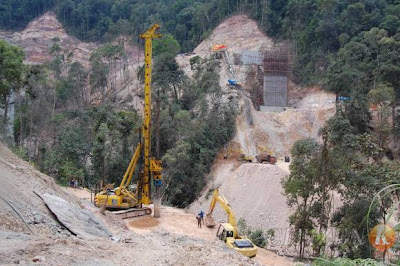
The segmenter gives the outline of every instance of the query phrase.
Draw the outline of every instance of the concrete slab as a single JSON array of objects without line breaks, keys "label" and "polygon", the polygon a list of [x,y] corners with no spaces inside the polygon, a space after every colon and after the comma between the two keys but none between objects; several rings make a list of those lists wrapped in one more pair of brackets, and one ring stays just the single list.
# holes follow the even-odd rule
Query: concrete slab
[{"label": "concrete slab", "polygon": [[59,197],[55,196],[45,193],[46,194],[40,195],[44,202],[50,210],[55,215],[59,222],[71,231],[71,232],[79,237],[86,238],[103,237],[107,237],[111,236],[111,233],[104,224],[89,211],[81,208]]}]

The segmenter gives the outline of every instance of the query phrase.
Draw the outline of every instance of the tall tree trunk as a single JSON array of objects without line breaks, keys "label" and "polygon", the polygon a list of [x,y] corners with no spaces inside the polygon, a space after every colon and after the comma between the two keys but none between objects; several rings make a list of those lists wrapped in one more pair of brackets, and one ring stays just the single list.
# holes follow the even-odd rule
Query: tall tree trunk
[{"label": "tall tree trunk", "polygon": [[[14,140],[17,147],[20,147],[23,140],[23,125],[22,114],[21,110],[17,109],[18,110],[19,124],[19,128],[18,132],[15,132],[14,130]],[[21,105],[21,94],[18,90],[18,104]],[[15,134],[16,133],[18,134]]]},{"label": "tall tree trunk", "polygon": [[299,254],[299,258],[302,258],[303,250],[303,229],[300,229],[300,239]]},{"label": "tall tree trunk", "polygon": [[8,98],[6,94],[3,97],[4,111],[3,124],[5,131],[7,127],[6,127],[8,115]]}]

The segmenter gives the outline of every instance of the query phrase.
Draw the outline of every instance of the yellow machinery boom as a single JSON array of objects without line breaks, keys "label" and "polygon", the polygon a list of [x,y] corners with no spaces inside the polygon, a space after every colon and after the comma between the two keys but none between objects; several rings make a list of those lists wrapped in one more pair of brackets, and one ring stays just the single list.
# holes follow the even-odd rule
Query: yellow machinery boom
[{"label": "yellow machinery boom", "polygon": [[[152,39],[162,37],[155,31],[161,27],[157,23],[144,33],[139,36],[145,40],[145,83],[144,94],[145,98],[144,105],[144,118],[140,143],[136,147],[135,152],[125,173],[120,185],[113,190],[106,190],[102,191],[96,195],[95,200],[96,206],[105,206],[109,209],[119,209],[142,208],[142,204],[148,205],[152,203],[151,196],[151,178],[153,180],[156,191],[156,195],[159,195],[159,191],[162,184],[162,173],[161,161],[151,157],[151,108],[152,56]],[[144,159],[144,163],[143,168],[139,175],[139,180],[136,193],[129,191],[128,187],[130,183],[138,161],[142,155]],[[132,212],[133,216],[148,214],[150,209],[146,208],[144,212],[139,213],[136,215]]]},{"label": "yellow machinery boom", "polygon": [[207,227],[214,227],[216,224],[212,217],[213,212],[217,202],[221,205],[221,206],[226,212],[228,216],[228,223],[221,223],[217,231],[217,235],[219,239],[225,242],[228,247],[233,249],[243,255],[248,257],[252,257],[256,256],[257,252],[257,247],[245,236],[239,236],[236,219],[235,215],[233,211],[225,197],[220,193],[218,189],[215,189],[213,193],[213,197],[210,204],[209,210],[206,216],[205,222]]},{"label": "yellow machinery boom", "polygon": [[217,202],[221,205],[221,206],[226,212],[228,216],[228,222],[234,229],[234,237],[238,236],[237,224],[235,216],[228,202],[224,196],[220,193],[218,189],[215,189],[213,193],[213,197],[210,204],[209,210],[206,216],[206,220],[205,220],[207,227],[213,227],[217,224],[213,221],[212,214],[213,212]]},{"label": "yellow machinery boom", "polygon": [[144,121],[142,129],[142,133],[144,145],[144,168],[140,178],[142,183],[139,183],[139,192],[141,195],[141,203],[146,204],[151,204],[151,178],[152,176],[157,190],[161,187],[161,161],[150,158],[151,148],[151,87],[152,75],[151,77],[152,69],[152,42],[153,38],[160,38],[161,34],[156,34],[155,32],[160,26],[156,24],[139,36],[145,40],[145,96],[144,117]]}]

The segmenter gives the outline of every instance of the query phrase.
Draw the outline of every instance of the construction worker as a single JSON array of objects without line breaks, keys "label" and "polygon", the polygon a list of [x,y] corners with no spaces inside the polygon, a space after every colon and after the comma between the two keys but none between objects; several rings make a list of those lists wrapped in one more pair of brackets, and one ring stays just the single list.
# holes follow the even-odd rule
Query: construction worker
[{"label": "construction worker", "polygon": [[201,220],[203,223],[204,225],[204,216],[205,212],[204,214],[203,210],[199,210],[201,211],[198,213],[198,215],[201,219]]},{"label": "construction worker", "polygon": [[196,217],[199,229],[200,227],[201,229],[201,218],[198,214]]}]

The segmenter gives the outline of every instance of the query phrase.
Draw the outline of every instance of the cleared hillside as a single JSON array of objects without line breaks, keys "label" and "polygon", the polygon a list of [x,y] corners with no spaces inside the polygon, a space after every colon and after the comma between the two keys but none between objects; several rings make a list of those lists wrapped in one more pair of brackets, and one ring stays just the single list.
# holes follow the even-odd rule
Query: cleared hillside
[{"label": "cleared hillside", "polygon": [[[286,199],[282,194],[283,190],[280,183],[282,178],[288,173],[276,165],[252,163],[241,163],[233,161],[223,161],[219,160],[211,173],[214,178],[199,199],[191,205],[190,209],[194,211],[202,209],[207,212],[212,196],[211,191],[216,188],[219,188],[223,195],[227,198],[237,217],[237,219],[244,218],[249,226],[266,229],[275,228],[288,228],[288,219],[290,212],[286,204]],[[219,222],[226,221],[227,217],[225,211],[220,207],[215,210],[215,216]]]},{"label": "cleared hillside", "polygon": [[[186,236],[184,232],[173,233],[160,229],[146,235],[139,235],[128,230],[122,221],[115,220],[109,215],[103,217],[87,202],[76,197],[54,183],[53,179],[40,173],[10,152],[4,145],[0,143],[0,179],[2,183],[0,189],[1,197],[7,200],[21,215],[28,225],[29,229],[4,200],[0,199],[0,218],[2,222],[0,226],[0,264],[29,264],[35,262],[45,265],[68,265],[72,264],[81,265],[144,265],[191,265],[195,263],[199,265],[238,265],[252,265],[252,261],[228,249],[221,243],[191,236]],[[48,193],[59,196],[71,202],[95,211],[98,218],[102,219],[114,234],[113,240],[105,238],[99,238],[88,240],[71,235],[65,228],[56,221],[42,201],[33,191],[40,193]],[[198,229],[194,217],[192,218],[193,229]]]},{"label": "cleared hillside", "polygon": [[[285,253],[290,239],[289,217],[292,212],[287,206],[281,182],[289,173],[289,164],[282,162],[282,156],[290,156],[290,150],[295,142],[303,138],[319,138],[318,132],[326,120],[333,116],[335,112],[334,103],[335,95],[322,91],[319,87],[307,88],[296,87],[292,82],[289,87],[289,99],[290,107],[282,112],[262,112],[255,109],[250,99],[252,87],[246,83],[248,73],[256,70],[258,66],[234,64],[230,66],[224,56],[219,61],[221,65],[220,84],[226,95],[236,94],[239,99],[239,108],[241,112],[236,119],[236,132],[234,138],[222,149],[211,170],[207,187],[202,192],[199,198],[188,208],[193,212],[208,210],[213,190],[218,187],[231,205],[238,219],[244,218],[249,226],[266,230],[275,229],[276,238],[273,247]],[[265,49],[274,45],[271,39],[260,31],[256,23],[246,16],[238,15],[230,18],[221,23],[194,51],[201,57],[214,56],[210,48],[215,44],[226,44],[230,58],[244,50],[261,52]],[[267,152],[278,157],[278,165],[251,163],[243,163],[238,161],[240,152],[253,157],[262,152]],[[218,222],[227,221],[226,212],[218,206],[214,212]],[[232,68],[242,87],[236,88],[228,85],[228,79],[233,79]],[[181,66],[185,66],[183,58],[179,58]],[[227,159],[222,158],[227,155]]]}]

